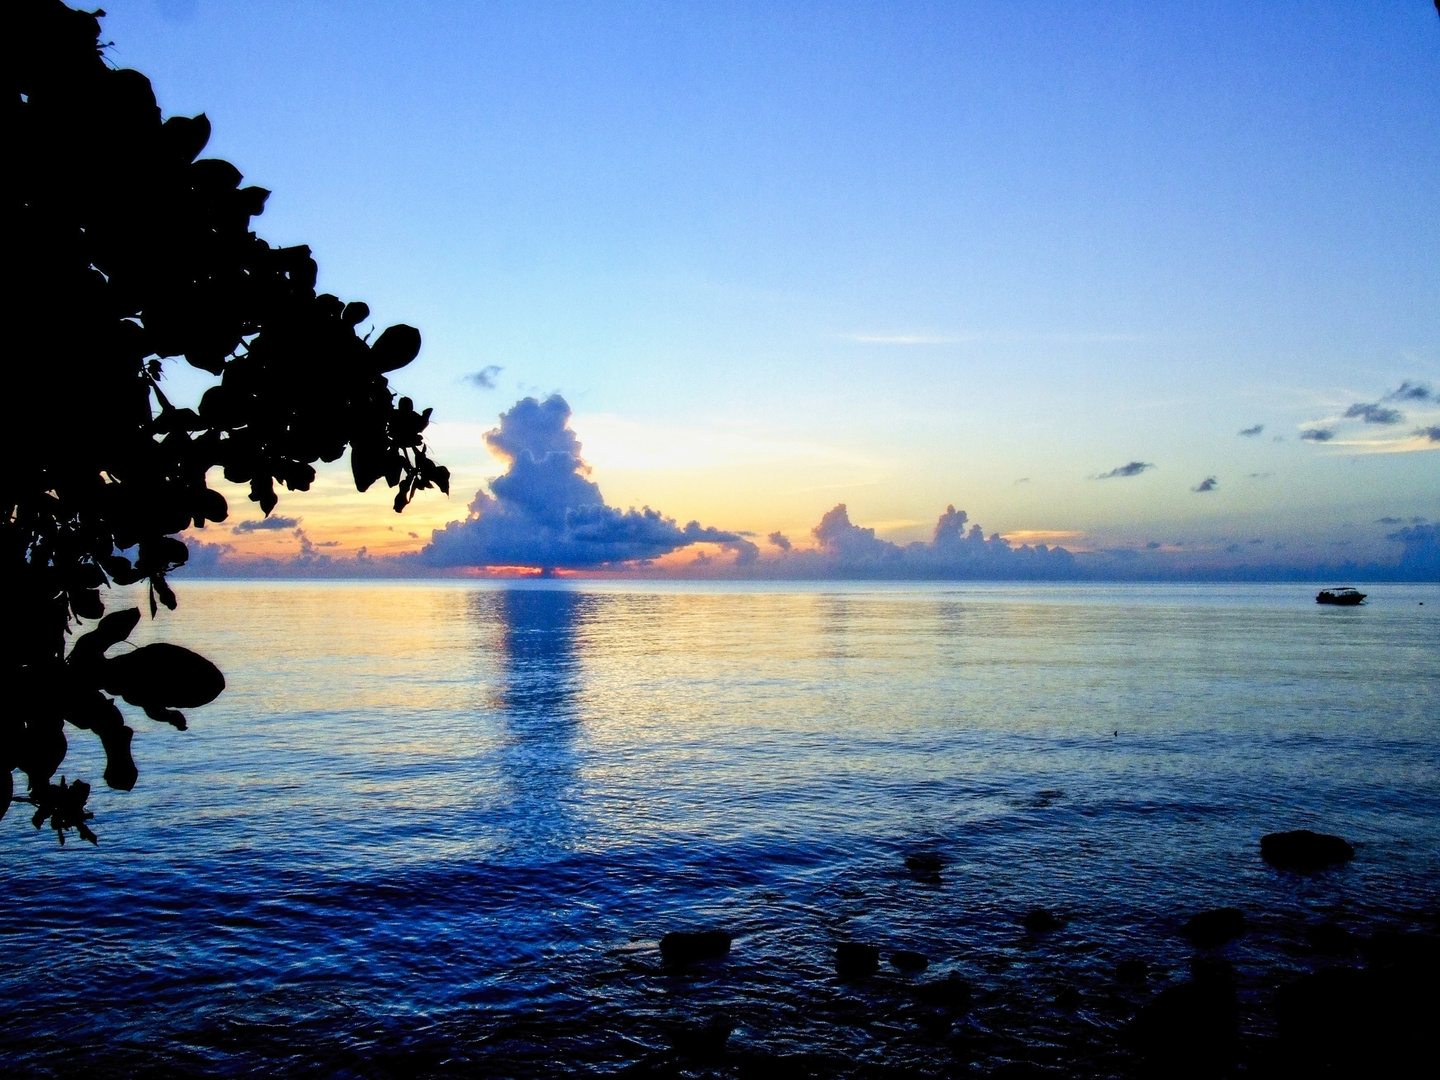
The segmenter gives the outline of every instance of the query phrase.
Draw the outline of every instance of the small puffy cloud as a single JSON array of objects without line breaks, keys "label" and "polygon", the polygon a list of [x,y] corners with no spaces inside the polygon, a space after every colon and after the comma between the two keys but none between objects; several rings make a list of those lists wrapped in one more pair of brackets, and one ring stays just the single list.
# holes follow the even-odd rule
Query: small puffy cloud
[{"label": "small puffy cloud", "polygon": [[1095,478],[1101,480],[1114,478],[1133,477],[1157,466],[1152,463],[1137,461],[1132,461],[1099,475]]},{"label": "small puffy cloud", "polygon": [[488,365],[480,370],[469,374],[465,377],[467,382],[482,390],[490,390],[496,387],[496,378],[503,369],[500,365]]},{"label": "small puffy cloud", "polygon": [[1238,435],[1242,437],[1256,437],[1264,432],[1264,423],[1258,423],[1250,427],[1245,428],[1239,431]]},{"label": "small puffy cloud", "polygon": [[1335,436],[1335,431],[1331,429],[1319,428],[1302,430],[1299,436],[1301,440],[1316,442],[1326,442],[1332,440]]},{"label": "small puffy cloud", "polygon": [[1216,476],[1208,476],[1192,489],[1193,492],[1200,493],[1204,493],[1214,491],[1218,485]]},{"label": "small puffy cloud", "polygon": [[232,533],[242,535],[260,531],[284,531],[296,528],[299,524],[299,519],[280,516],[272,516],[257,520],[249,520],[238,523],[231,529]]},{"label": "small puffy cloud", "polygon": [[1398,388],[1385,396],[1384,400],[1399,401],[1427,401],[1433,399],[1437,396],[1433,390],[1427,384],[1405,380]]},{"label": "small puffy cloud", "polygon": [[740,534],[703,526],[694,521],[682,526],[651,508],[621,510],[606,504],[598,486],[587,478],[590,469],[581,456],[581,445],[568,424],[572,410],[558,393],[542,401],[527,396],[501,416],[499,426],[485,435],[489,449],[510,463],[507,471],[475,494],[467,518],[435,531],[416,559],[428,567],[513,566],[581,569],[651,560],[694,543],[714,543],[735,551],[741,564],[758,557],[758,547]]},{"label": "small puffy cloud", "polygon": [[768,542],[773,546],[783,551],[788,551],[792,550],[792,543],[781,531],[776,531],[769,534],[767,538]]},{"label": "small puffy cloud", "polygon": [[1344,417],[1348,419],[1358,418],[1368,424],[1393,425],[1402,421],[1404,417],[1398,410],[1375,403],[1354,403],[1346,410]]},{"label": "small puffy cloud", "polygon": [[1417,428],[1413,433],[1415,436],[1422,437],[1433,443],[1440,443],[1440,425],[1433,425]]}]

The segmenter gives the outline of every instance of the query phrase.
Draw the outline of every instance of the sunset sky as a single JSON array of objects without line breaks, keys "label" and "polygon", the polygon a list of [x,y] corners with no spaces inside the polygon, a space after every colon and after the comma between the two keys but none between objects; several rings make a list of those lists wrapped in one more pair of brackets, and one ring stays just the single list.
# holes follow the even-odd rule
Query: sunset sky
[{"label": "sunset sky", "polygon": [[[852,522],[896,542],[926,539],[948,503],[991,532],[1083,550],[1169,548],[1240,560],[1393,560],[1395,527],[1440,518],[1440,25],[1430,0],[1324,3],[573,4],[309,3],[112,0],[103,26],[113,62],[146,72],[166,114],[208,113],[216,133],[208,149],[274,192],[256,229],[274,244],[309,243],[326,290],[369,303],[378,326],[407,321],[423,330],[424,351],[393,383],[436,413],[431,445],[456,476],[450,499],[428,492],[398,518],[383,491],[356,496],[343,469],[277,508],[295,528],[232,531],[259,512],[237,493],[230,522],[202,538],[280,557],[313,543],[339,555],[417,550],[504,468],[482,437],[518,399],[561,394],[605,502],[746,534],[766,553],[775,530],[803,546],[826,510],[844,502]],[[171,381],[182,398],[209,378],[179,370]]]}]

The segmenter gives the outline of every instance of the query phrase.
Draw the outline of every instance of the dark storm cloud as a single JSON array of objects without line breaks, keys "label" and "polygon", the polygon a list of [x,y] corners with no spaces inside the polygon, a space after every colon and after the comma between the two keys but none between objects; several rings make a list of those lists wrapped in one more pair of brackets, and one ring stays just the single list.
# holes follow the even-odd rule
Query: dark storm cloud
[{"label": "dark storm cloud", "polygon": [[1264,429],[1264,424],[1256,424],[1238,431],[1238,435],[1244,437],[1256,437],[1263,433]]},{"label": "dark storm cloud", "polygon": [[1218,485],[1216,476],[1208,476],[1191,490],[1196,493],[1204,493],[1214,491]]},{"label": "dark storm cloud", "polygon": [[249,520],[238,523],[230,530],[235,534],[246,534],[261,531],[283,531],[296,528],[299,524],[299,519],[279,516],[272,516],[259,520]]},{"label": "dark storm cloud", "polygon": [[1383,400],[1398,401],[1427,401],[1436,397],[1435,392],[1426,384],[1405,380],[1396,390],[1386,395]]},{"label": "dark storm cloud", "polygon": [[1386,407],[1376,403],[1354,403],[1346,410],[1344,417],[1348,419],[1360,418],[1367,424],[1393,425],[1402,421],[1404,417],[1398,410]]},{"label": "dark storm cloud", "polygon": [[1303,430],[1298,437],[1302,440],[1316,442],[1326,442],[1332,440],[1335,436],[1335,431],[1331,429],[1316,428]]},{"label": "dark storm cloud", "polygon": [[582,569],[654,559],[694,543],[715,543],[735,551],[740,562],[751,562],[759,549],[741,534],[704,527],[694,520],[683,527],[651,508],[621,510],[606,504],[581,455],[581,445],[568,424],[572,410],[561,396],[553,395],[543,401],[527,396],[500,417],[500,426],[484,436],[492,451],[510,461],[506,473],[490,482],[490,491],[477,490],[467,518],[432,532],[431,540],[416,558],[421,564],[435,568],[498,566]]},{"label": "dark storm cloud", "polygon": [[503,369],[500,365],[490,365],[478,371],[469,374],[465,377],[467,381],[478,388],[485,390],[495,389],[496,383],[496,378]]},{"label": "dark storm cloud", "polygon": [[1432,442],[1440,443],[1440,425],[1432,425],[1425,427],[1421,427],[1414,430],[1413,435],[1423,437]]},{"label": "dark storm cloud", "polygon": [[1102,480],[1114,478],[1131,477],[1141,474],[1145,471],[1157,467],[1152,463],[1137,461],[1132,461],[1128,463],[1101,474],[1094,478]]}]

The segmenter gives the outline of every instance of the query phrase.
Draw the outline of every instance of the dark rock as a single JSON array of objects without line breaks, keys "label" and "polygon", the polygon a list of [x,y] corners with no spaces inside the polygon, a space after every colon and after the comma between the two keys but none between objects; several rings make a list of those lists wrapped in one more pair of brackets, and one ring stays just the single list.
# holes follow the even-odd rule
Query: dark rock
[{"label": "dark rock", "polygon": [[1115,973],[1115,980],[1126,983],[1142,983],[1148,978],[1149,968],[1147,961],[1132,958],[1120,961],[1116,966]]},{"label": "dark rock", "polygon": [[659,945],[662,956],[666,963],[673,965],[683,965],[727,955],[731,945],[731,935],[723,931],[688,932],[676,931],[664,934]]},{"label": "dark rock", "polygon": [[1235,986],[1235,967],[1228,961],[1220,958],[1208,956],[1196,956],[1191,958],[1189,965],[1192,977],[1196,982],[1226,986]]},{"label": "dark rock", "polygon": [[1267,834],[1261,840],[1262,859],[1276,868],[1299,871],[1312,871],[1353,859],[1356,853],[1350,844],[1338,836],[1316,833],[1309,830],[1297,830],[1288,832]]},{"label": "dark rock", "polygon": [[1245,930],[1244,914],[1239,909],[1226,907],[1203,912],[1194,916],[1183,925],[1181,932],[1197,948],[1212,948],[1217,947],[1243,934]]},{"label": "dark rock", "polygon": [[906,972],[920,972],[929,967],[929,959],[922,954],[909,950],[900,950],[891,955],[890,962],[896,969]]},{"label": "dark rock", "polygon": [[1064,921],[1045,909],[1037,908],[1028,912],[1024,917],[1022,922],[1026,930],[1032,933],[1043,933],[1057,930],[1065,925]]},{"label": "dark rock", "polygon": [[1378,933],[1362,946],[1368,962],[1365,968],[1336,967],[1314,972],[1282,988],[1276,996],[1276,1015],[1283,1055],[1296,1074],[1305,1075],[1330,1069],[1336,1075],[1393,1076],[1420,1075],[1414,1063],[1434,1059],[1434,1018],[1440,1010],[1440,984],[1435,977],[1440,958],[1440,940],[1428,934]]},{"label": "dark rock", "polygon": [[843,978],[853,978],[867,976],[873,974],[878,970],[880,962],[880,951],[878,947],[854,942],[842,942],[836,945],[836,972]]},{"label": "dark rock", "polygon": [[1236,1060],[1238,1045],[1238,1006],[1233,984],[1225,980],[1204,977],[1165,990],[1137,1012],[1126,1031],[1128,1041],[1168,1075],[1211,1075],[1222,1071]]},{"label": "dark rock", "polygon": [[1440,938],[1428,934],[1379,931],[1360,946],[1370,967],[1378,968],[1395,968],[1409,970],[1440,967]]},{"label": "dark rock", "polygon": [[694,1057],[709,1057],[723,1053],[725,1045],[735,1026],[733,1022],[723,1018],[717,1018],[702,1024],[686,1025],[671,1032],[671,1042],[674,1049],[682,1055]]},{"label": "dark rock", "polygon": [[922,1003],[958,1009],[968,1006],[972,995],[972,985],[966,980],[953,973],[943,979],[920,984],[916,988],[916,996]]},{"label": "dark rock", "polygon": [[1063,1010],[1073,1010],[1079,1007],[1083,999],[1081,992],[1073,987],[1065,987],[1058,992],[1054,1000],[1057,1007]]},{"label": "dark rock", "polygon": [[932,1007],[919,1009],[915,1015],[916,1024],[932,1036],[943,1037],[949,1033],[953,1025],[953,1018],[945,1009]]},{"label": "dark rock", "polygon": [[1311,947],[1318,953],[1334,956],[1351,954],[1356,951],[1359,943],[1355,935],[1335,924],[1327,922],[1309,929],[1306,933],[1306,938]]}]

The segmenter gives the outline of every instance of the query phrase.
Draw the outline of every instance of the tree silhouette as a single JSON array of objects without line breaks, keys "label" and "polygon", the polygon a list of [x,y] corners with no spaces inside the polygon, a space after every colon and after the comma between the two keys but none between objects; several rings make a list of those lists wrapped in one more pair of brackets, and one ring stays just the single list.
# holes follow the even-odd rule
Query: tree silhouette
[{"label": "tree silhouette", "polygon": [[[106,63],[97,15],[71,10],[57,0],[15,0],[3,15],[5,193],[12,278],[6,293],[5,412],[0,428],[0,583],[5,601],[2,682],[8,699],[0,718],[0,817],[14,800],[31,803],[37,828],[48,820],[62,842],[68,828],[94,843],[86,782],[53,781],[67,751],[65,724],[94,733],[105,747],[107,785],[129,791],[138,777],[117,696],[183,731],[183,709],[211,702],[225,686],[219,669],[191,651],[162,642],[106,656],[136,628],[139,608],[105,614],[102,588],[147,582],[150,615],[177,602],[165,575],[187,562],[187,547],[175,533],[227,518],[227,500],[206,481],[217,467],[268,515],[277,503],[276,484],[305,491],[315,477],[314,461],[334,462],[349,448],[354,481],[361,492],[383,477],[400,512],[419,489],[448,489],[448,471],[428,458],[422,435],[431,414],[392,394],[385,374],[412,361],[421,346],[417,329],[393,325],[371,341],[356,334],[370,310],[315,291],[317,267],[307,247],[273,248],[249,229],[268,196],[225,160],[198,158],[211,133],[206,116],[161,118],[148,78]],[[164,364],[180,359],[219,378],[194,409],[172,406],[159,386]],[[65,650],[75,620],[95,624]],[[14,795],[15,768],[29,780],[26,794]]]}]

